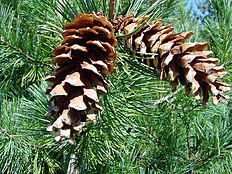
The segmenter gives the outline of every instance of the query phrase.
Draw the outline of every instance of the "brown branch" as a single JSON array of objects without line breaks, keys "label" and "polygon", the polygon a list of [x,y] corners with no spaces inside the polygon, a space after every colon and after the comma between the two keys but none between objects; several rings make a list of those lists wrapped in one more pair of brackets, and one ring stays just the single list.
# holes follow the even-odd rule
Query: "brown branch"
[{"label": "brown branch", "polygon": [[188,159],[183,155],[175,151],[174,151],[169,147],[163,144],[161,144],[161,142],[157,140],[154,138],[152,139],[154,143],[160,146],[164,149],[170,152],[174,155],[179,157],[183,160],[184,160]]},{"label": "brown branch", "polygon": [[42,62],[36,60],[27,54],[22,51],[22,50],[15,46],[14,46],[8,42],[3,40],[3,39],[0,38],[0,42],[1,42],[11,48],[16,51],[24,57],[29,60],[33,62],[41,64],[46,66],[53,67],[49,64],[46,64]]},{"label": "brown branch", "polygon": [[32,144],[24,140],[19,138],[19,137],[16,136],[18,135],[11,135],[8,131],[1,127],[0,128],[0,133],[4,134],[2,135],[8,138],[10,140],[15,140],[19,141],[25,145],[35,147],[33,148],[43,149],[41,148],[46,149],[46,147],[35,145],[37,144]]},{"label": "brown branch", "polygon": [[0,38],[0,42],[1,42],[15,50],[20,54],[27,58],[29,60],[35,62],[39,62],[37,61],[30,56],[25,53],[18,48],[12,45],[8,42],[5,41]]},{"label": "brown branch", "polygon": [[168,101],[168,99],[172,98],[174,96],[182,90],[185,88],[183,87],[179,88],[179,89],[175,91],[160,99],[155,101],[153,104],[153,106],[155,106],[163,103]]},{"label": "brown branch", "polygon": [[188,157],[190,161],[191,158],[191,152],[190,141],[190,137],[188,133],[187,137],[187,141],[188,153]]},{"label": "brown branch", "polygon": [[[185,119],[182,119],[183,123],[185,124],[186,134],[187,147],[188,153],[188,160],[191,161],[192,159],[191,143],[191,141],[189,131],[190,133],[189,124]],[[188,173],[191,174],[193,173],[193,169],[190,165]],[[179,114],[180,116],[180,113]]]},{"label": "brown branch", "polygon": [[170,152],[174,155],[179,157],[183,160],[187,160],[186,156],[183,155],[177,152],[172,150],[171,148],[164,144],[162,144],[158,138],[151,134],[148,127],[146,127],[146,130],[148,134],[151,138],[151,139],[155,145],[156,143],[157,145],[162,147],[164,149]]},{"label": "brown branch", "polygon": [[164,148],[170,152],[174,155],[179,157],[183,159],[181,160],[186,160],[187,158],[183,155],[181,155],[181,154],[177,152],[172,150],[172,149],[167,146],[160,144],[159,145]]},{"label": "brown branch", "polygon": [[9,134],[6,130],[0,127],[0,131],[3,135],[4,136],[8,137],[9,139],[13,139],[13,136]]},{"label": "brown branch", "polygon": [[[216,153],[218,152],[218,147],[217,147],[213,149],[209,155],[202,159],[198,161],[198,162],[202,163],[207,161],[208,159],[212,158],[215,154]],[[203,152],[202,153],[203,155]]]},{"label": "brown branch", "polygon": [[110,0],[109,5],[109,20],[112,20],[114,16],[114,10],[115,4],[115,0]]}]

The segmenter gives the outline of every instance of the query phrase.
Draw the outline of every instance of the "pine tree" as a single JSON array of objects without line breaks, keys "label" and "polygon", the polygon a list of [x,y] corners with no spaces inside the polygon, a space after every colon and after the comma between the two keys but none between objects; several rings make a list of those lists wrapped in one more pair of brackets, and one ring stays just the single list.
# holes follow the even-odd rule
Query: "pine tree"
[{"label": "pine tree", "polygon": [[[171,23],[175,26],[173,33],[192,31],[196,34],[189,38],[189,42],[198,42],[209,41],[209,47],[221,61],[217,66],[224,64],[228,73],[222,80],[230,84],[231,72],[230,47],[231,37],[222,38],[231,30],[224,30],[231,22],[221,22],[231,20],[231,7],[225,2],[225,8],[219,9],[211,5],[222,1],[211,0],[209,6],[217,18],[211,18],[201,26],[190,12],[184,9],[184,1],[162,0],[153,2],[140,0],[130,0],[115,1],[114,14],[108,15],[109,1],[104,0],[98,1],[93,0],[85,1],[80,0],[68,1],[52,1],[42,0],[8,1],[2,0],[0,10],[0,24],[2,29],[0,33],[0,69],[1,73],[0,118],[0,172],[6,173],[143,173],[231,173],[231,99],[228,99],[228,104],[218,103],[217,107],[208,102],[206,109],[202,109],[200,102],[195,100],[191,93],[189,97],[184,94],[183,89],[179,85],[177,91],[171,93],[169,82],[160,80],[160,73],[140,61],[148,58],[132,52],[136,50],[126,48],[125,41],[129,35],[122,35],[116,32],[117,44],[117,56],[114,62],[114,71],[111,75],[112,62],[100,65],[94,64],[103,77],[97,76],[99,80],[103,78],[108,84],[107,94],[97,96],[103,111],[95,110],[96,118],[96,123],[89,123],[80,136],[74,138],[73,145],[65,140],[55,144],[53,134],[46,131],[46,127],[54,122],[54,118],[43,116],[48,110],[48,101],[54,101],[54,99],[45,94],[46,88],[50,93],[57,83],[63,82],[54,74],[46,79],[55,84],[50,90],[44,78],[53,71],[69,64],[76,59],[69,59],[68,55],[59,57],[60,53],[67,54],[70,47],[66,45],[59,46],[64,40],[61,34],[66,23],[72,22],[77,14],[89,14],[89,12],[103,12],[106,20],[112,18],[116,20],[117,16],[134,14],[135,18],[150,15],[150,22],[159,19],[164,19],[163,27]],[[74,73],[74,77],[83,71],[81,63],[77,61],[77,65],[81,70],[68,72],[62,77],[71,83],[69,73]],[[147,21],[131,32],[136,36],[147,25]],[[86,88],[101,92],[95,87],[87,87],[85,82],[85,86],[78,87],[82,92]],[[84,60],[89,64],[93,64],[94,60],[91,56]],[[88,98],[86,93],[87,101],[84,105],[92,105],[94,100]],[[86,44],[86,49],[90,50],[89,46],[102,46],[102,42],[94,45]],[[224,17],[217,16],[219,10],[223,10]],[[52,51],[58,47],[54,52],[59,59],[54,58]],[[72,48],[82,49],[72,44]],[[52,59],[59,65],[54,66]],[[151,55],[148,51],[146,57]],[[231,96],[230,92],[226,93]]]}]

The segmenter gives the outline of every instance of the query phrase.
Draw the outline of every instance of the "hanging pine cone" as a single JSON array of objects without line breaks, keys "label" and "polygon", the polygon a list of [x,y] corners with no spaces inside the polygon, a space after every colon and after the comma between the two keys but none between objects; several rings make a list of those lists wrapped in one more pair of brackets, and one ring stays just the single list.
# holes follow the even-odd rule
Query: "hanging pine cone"
[{"label": "hanging pine cone", "polygon": [[[208,44],[207,42],[183,43],[186,40],[194,33],[190,32],[182,32],[174,34],[172,33],[173,29],[173,25],[161,26],[163,20],[157,20],[147,23],[148,16],[136,18],[132,15],[126,17],[120,16],[115,20],[113,22],[114,28],[118,31],[120,35],[127,35],[124,40],[127,47],[134,51],[138,57],[143,57],[140,61],[155,69],[160,74],[160,78],[163,79],[165,75],[171,83],[173,91],[177,88],[179,82],[185,86],[186,94],[189,95],[190,91],[195,95],[196,99],[200,99],[202,95],[202,104],[204,108],[209,98],[209,92],[211,92],[213,96],[213,103],[216,104],[220,101],[223,102],[228,98],[221,93],[231,90],[228,85],[218,80],[223,77],[226,73],[223,66],[216,66],[216,63],[220,60],[216,58],[206,58],[213,53],[210,51],[204,51],[204,50]],[[133,34],[129,33],[133,32]]]},{"label": "hanging pine cone", "polygon": [[114,67],[113,62],[116,57],[115,47],[117,43],[114,34],[114,30],[112,24],[101,14],[90,13],[92,14],[79,14],[75,17],[74,22],[68,23],[64,25],[63,38],[63,42],[53,52],[55,56],[54,61],[58,66],[54,72],[45,79],[53,84],[47,91],[51,96],[49,111],[46,115],[56,117],[51,126],[47,128],[48,131],[52,131],[58,134],[55,138],[56,141],[72,138],[75,135],[80,135],[86,125],[91,121],[95,122],[97,110],[101,110],[101,108],[98,97],[98,92],[104,95],[107,91],[108,85],[104,80],[103,74],[112,74]]}]

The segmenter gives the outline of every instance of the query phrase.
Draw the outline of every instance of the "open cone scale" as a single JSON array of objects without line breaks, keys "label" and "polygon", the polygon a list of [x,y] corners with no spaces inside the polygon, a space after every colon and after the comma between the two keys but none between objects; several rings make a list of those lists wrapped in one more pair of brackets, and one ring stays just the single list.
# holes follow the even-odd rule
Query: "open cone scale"
[{"label": "open cone scale", "polygon": [[59,141],[65,139],[70,139],[75,135],[80,135],[84,128],[90,121],[95,122],[96,120],[96,112],[101,109],[98,96],[98,93],[104,94],[107,92],[108,84],[106,83],[102,74],[110,74],[113,72],[114,68],[113,62],[116,57],[116,52],[115,47],[117,43],[114,34],[114,30],[111,23],[100,13],[93,13],[89,14],[79,14],[75,17],[74,22],[68,23],[64,25],[63,38],[62,44],[53,50],[55,56],[54,61],[58,66],[53,73],[45,79],[53,84],[47,91],[52,97],[49,103],[49,112],[45,115],[50,116],[55,116],[55,119],[47,129],[49,131],[57,132],[56,141]]},{"label": "open cone scale", "polygon": [[[113,20],[114,27],[124,39],[125,45],[139,56],[143,58],[140,61],[155,69],[160,75],[160,79],[162,79],[166,76],[172,86],[172,90],[176,90],[178,83],[180,83],[185,86],[186,94],[189,95],[191,91],[195,95],[196,99],[202,99],[202,104],[204,108],[209,98],[209,93],[212,93],[213,104],[216,104],[220,101],[225,102],[228,97],[222,93],[230,90],[229,85],[221,82],[220,80],[226,73],[224,67],[215,65],[220,60],[216,58],[207,58],[213,53],[210,51],[204,51],[208,44],[207,42],[183,43],[192,36],[193,32],[181,32],[175,34],[172,32],[174,28],[172,25],[160,26],[162,24],[162,20],[155,20],[151,22],[145,22],[150,18],[147,16],[137,18],[132,15],[126,16],[120,16],[115,20]],[[132,32],[136,30],[136,34]]]},{"label": "open cone scale", "polygon": [[125,45],[140,57],[140,61],[153,68],[160,74],[160,79],[167,78],[172,86],[172,90],[176,90],[179,83],[185,86],[185,91],[188,96],[191,92],[195,95],[196,99],[201,99],[204,108],[209,98],[209,93],[212,93],[213,104],[217,104],[219,101],[225,102],[228,97],[222,94],[230,90],[230,86],[220,81],[220,80],[226,73],[223,66],[216,66],[220,59],[207,57],[213,54],[211,51],[204,51],[208,44],[207,42],[184,43],[186,40],[192,36],[193,32],[181,32],[176,34],[172,32],[174,28],[173,25],[161,26],[163,20],[156,20],[148,23],[149,16],[136,18],[132,15],[126,16],[119,16],[117,19],[110,22],[100,13],[92,13],[88,14],[78,14],[72,22],[64,25],[63,38],[62,44],[53,50],[55,58],[53,59],[57,66],[54,72],[45,79],[53,84],[46,90],[51,96],[49,103],[49,111],[46,116],[56,116],[52,123],[46,130],[58,133],[54,140],[59,141],[65,139],[72,139],[75,135],[79,136],[90,121],[96,122],[96,112],[102,109],[99,102],[98,93],[103,94],[107,92],[108,85],[104,79],[103,74],[112,74],[114,69],[114,61],[116,57],[116,49],[117,41],[114,33],[117,32],[123,37]]}]

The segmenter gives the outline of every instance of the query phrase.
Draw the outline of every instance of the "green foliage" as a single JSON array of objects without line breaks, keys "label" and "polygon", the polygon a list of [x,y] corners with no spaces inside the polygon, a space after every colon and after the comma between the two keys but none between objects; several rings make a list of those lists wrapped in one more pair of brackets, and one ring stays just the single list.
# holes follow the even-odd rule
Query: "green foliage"
[{"label": "green foliage", "polygon": [[41,38],[38,34],[38,23],[30,16],[24,11],[21,10],[25,8],[30,11],[31,7],[27,5],[18,4],[17,9],[13,9],[13,7],[5,5],[1,5],[0,10],[0,16],[1,20],[0,23],[1,27],[0,36],[0,71],[1,87],[3,92],[15,92],[14,89],[20,90],[19,88],[25,89],[31,84],[41,80],[49,66],[51,66],[47,63],[52,61],[51,60],[47,61],[46,59],[48,52],[48,50],[45,51],[45,44],[46,40]]},{"label": "green foliage", "polygon": [[203,22],[204,26],[202,29],[202,33],[204,33],[204,38],[209,41],[209,48],[214,51],[215,55],[221,59],[223,61],[231,61],[232,49],[231,43],[232,37],[232,30],[231,26],[232,20],[232,5],[231,0],[208,0],[207,3],[209,9],[211,10],[208,13],[211,15],[207,15],[203,18]]},{"label": "green foliage", "polygon": [[44,128],[46,127],[49,122],[44,116],[45,111],[46,113],[47,102],[47,98],[44,93],[44,91],[47,86],[44,82],[41,86],[34,85],[29,88],[28,91],[30,93],[28,97],[15,98],[14,100],[10,100],[6,97],[2,96],[3,100],[1,104],[0,121],[0,153],[1,157],[0,162],[0,168],[2,173],[54,173],[60,171],[60,167],[58,161],[59,158],[62,158],[62,154],[59,153],[64,145],[60,145],[56,144],[52,141],[52,136],[47,133]]},{"label": "green foliage", "polygon": [[[72,21],[74,16],[78,13],[87,13],[93,11],[101,11],[108,17],[108,0],[74,0],[70,1],[28,0],[18,0],[10,1],[0,0],[0,80],[0,173],[71,173],[72,169],[76,173],[149,173],[231,173],[232,156],[231,152],[232,144],[232,127],[231,123],[232,111],[231,98],[226,105],[220,104],[215,107],[209,103],[207,109],[203,110],[200,103],[191,96],[187,97],[182,89],[175,93],[171,93],[169,84],[164,81],[160,81],[153,70],[139,63],[136,56],[132,56],[119,41],[117,52],[117,57],[114,75],[105,77],[110,87],[107,95],[101,97],[103,111],[98,114],[97,124],[91,124],[83,135],[75,140],[75,144],[70,144],[66,141],[59,144],[53,141],[53,136],[45,130],[52,119],[44,116],[47,110],[47,103],[49,99],[44,93],[48,85],[44,81],[44,76],[53,70],[52,60],[53,56],[51,52],[61,41],[62,26],[67,22]],[[165,24],[172,23],[175,28],[175,32],[192,30],[195,34],[191,41],[210,41],[210,47],[215,53],[227,66],[228,75],[223,79],[231,84],[232,73],[231,60],[231,6],[227,0],[223,1],[209,0],[209,7],[213,13],[201,23],[190,12],[185,10],[185,2],[181,0],[176,1],[170,0],[145,1],[141,0],[115,0],[115,17],[121,14],[129,14],[133,11],[137,16],[146,15],[151,15],[152,19],[159,18],[164,18]]]}]

